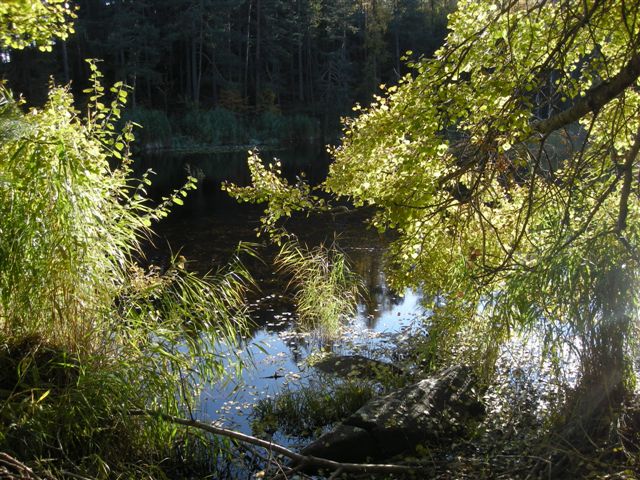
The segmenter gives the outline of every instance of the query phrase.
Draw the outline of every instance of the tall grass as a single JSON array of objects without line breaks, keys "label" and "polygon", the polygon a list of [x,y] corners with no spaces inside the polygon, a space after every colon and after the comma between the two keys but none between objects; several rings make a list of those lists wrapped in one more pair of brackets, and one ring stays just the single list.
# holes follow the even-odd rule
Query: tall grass
[{"label": "tall grass", "polygon": [[67,89],[52,87],[46,107],[25,114],[6,89],[0,89],[0,248],[0,450],[8,450],[57,475],[66,470],[103,479],[121,474],[138,478],[162,475],[158,466],[181,463],[175,445],[198,441],[192,434],[179,433],[169,424],[130,416],[132,409],[156,409],[177,414],[192,413],[201,383],[228,374],[215,348],[221,342],[234,342],[244,325],[244,293],[252,281],[238,259],[214,275],[199,277],[185,270],[183,258],[177,258],[168,269],[141,269],[133,259],[141,255],[141,241],[151,235],[151,223],[165,216],[194,186],[194,179],[153,207],[145,195],[149,179],[133,180],[129,154],[130,128],[118,133],[115,128],[128,90],[118,83],[110,90],[108,99],[97,69],[93,63],[89,110],[83,119],[73,108],[73,100]]},{"label": "tall grass", "polygon": [[283,244],[275,260],[278,270],[290,276],[290,283],[295,289],[296,310],[302,325],[307,328],[317,330],[325,336],[336,336],[345,318],[355,314],[360,288],[360,282],[350,269],[345,255],[334,246],[330,248],[323,245],[313,248],[309,248],[295,240],[289,240]]}]

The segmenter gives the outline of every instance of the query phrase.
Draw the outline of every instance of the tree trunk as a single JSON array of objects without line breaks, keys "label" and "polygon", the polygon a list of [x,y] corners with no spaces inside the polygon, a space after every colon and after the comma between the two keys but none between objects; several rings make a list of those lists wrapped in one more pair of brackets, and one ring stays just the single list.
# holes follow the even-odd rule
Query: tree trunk
[{"label": "tree trunk", "polygon": [[255,72],[255,91],[256,105],[258,105],[260,96],[261,84],[260,86],[261,80],[261,0],[256,0],[256,37],[255,60],[254,70]]},{"label": "tree trunk", "polygon": [[196,38],[192,38],[190,51],[191,55],[190,60],[190,77],[191,83],[190,87],[191,93],[191,98],[197,108],[199,100],[198,89],[198,72],[197,43]]},{"label": "tree trunk", "polygon": [[244,75],[244,84],[243,89],[245,98],[248,94],[249,67],[250,52],[251,26],[251,20],[252,6],[253,4],[251,0],[249,0],[248,7],[247,21],[246,44],[245,58]]},{"label": "tree trunk", "polygon": [[298,97],[300,102],[304,102],[304,85],[303,62],[303,47],[304,35],[302,27],[302,23],[301,0],[297,0],[298,33],[297,55],[298,71]]},{"label": "tree trunk", "polygon": [[211,65],[212,73],[211,77],[212,85],[212,102],[214,107],[217,107],[219,102],[217,85],[218,77],[217,66],[215,60],[215,54],[212,50],[211,57],[212,55],[211,61]]},{"label": "tree trunk", "polygon": [[65,41],[61,41],[61,45],[63,64],[64,83],[67,84],[70,82],[70,71],[69,66],[67,46],[67,42]]}]

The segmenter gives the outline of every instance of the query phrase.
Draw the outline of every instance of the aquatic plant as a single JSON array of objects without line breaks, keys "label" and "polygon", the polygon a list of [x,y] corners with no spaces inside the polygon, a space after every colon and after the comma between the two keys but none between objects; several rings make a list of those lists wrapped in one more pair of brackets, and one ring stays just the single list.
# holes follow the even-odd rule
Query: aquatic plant
[{"label": "aquatic plant", "polygon": [[282,244],[274,262],[278,270],[290,276],[290,284],[295,289],[294,298],[297,315],[303,327],[316,330],[329,337],[334,336],[340,331],[341,324],[346,318],[355,314],[361,283],[357,276],[350,270],[345,254],[338,250],[336,245],[329,247],[322,245],[312,248],[302,244],[294,237]]},{"label": "aquatic plant", "polygon": [[273,435],[277,430],[291,436],[302,437],[312,437],[321,433],[323,429],[344,419],[360,408],[376,394],[376,388],[372,382],[360,381],[356,379],[345,381],[328,381],[323,381],[296,389],[284,389],[275,396],[261,399],[255,404],[252,416],[252,431],[258,435]]}]

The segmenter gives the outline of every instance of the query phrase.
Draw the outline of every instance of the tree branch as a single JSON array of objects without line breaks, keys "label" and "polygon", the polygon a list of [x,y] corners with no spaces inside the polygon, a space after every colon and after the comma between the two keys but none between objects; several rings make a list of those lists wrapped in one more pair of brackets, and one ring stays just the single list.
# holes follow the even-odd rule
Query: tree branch
[{"label": "tree branch", "polygon": [[617,231],[621,232],[626,229],[628,212],[628,201],[631,190],[631,186],[633,177],[633,164],[640,151],[640,127],[636,134],[633,145],[627,154],[623,168],[623,182],[620,199],[618,220],[617,221]]},{"label": "tree branch", "polygon": [[3,452],[0,452],[0,478],[32,480],[41,480],[41,477],[35,474],[32,469],[16,459]]},{"label": "tree branch", "polygon": [[141,410],[134,410],[129,413],[135,415],[143,415],[162,419],[180,425],[196,428],[213,434],[227,437],[242,442],[262,447],[282,455],[291,459],[303,467],[310,466],[329,469],[334,471],[340,469],[344,472],[361,472],[368,473],[372,472],[391,473],[414,473],[420,470],[418,466],[410,466],[391,464],[373,464],[343,463],[313,456],[302,455],[275,443],[257,438],[243,433],[215,426],[194,420],[180,418],[159,411]]},{"label": "tree branch", "polygon": [[537,121],[532,124],[533,131],[544,135],[570,124],[576,121],[591,112],[596,112],[601,108],[623,92],[626,88],[630,87],[640,76],[640,54],[635,54],[629,61],[617,74],[610,79],[591,89],[584,96],[577,99],[571,107],[563,111],[544,120]]}]

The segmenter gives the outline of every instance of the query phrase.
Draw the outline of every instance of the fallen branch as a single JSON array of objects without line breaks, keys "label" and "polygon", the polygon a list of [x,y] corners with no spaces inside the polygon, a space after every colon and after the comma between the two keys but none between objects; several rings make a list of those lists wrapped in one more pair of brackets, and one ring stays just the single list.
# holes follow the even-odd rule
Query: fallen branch
[{"label": "fallen branch", "polygon": [[213,434],[227,437],[242,442],[265,448],[289,458],[304,468],[309,467],[325,468],[333,471],[340,470],[344,472],[385,473],[414,473],[421,467],[392,464],[343,463],[313,456],[302,455],[280,445],[232,430],[214,426],[209,424],[194,420],[177,417],[158,411],[140,410],[129,412],[133,415],[144,415],[162,419],[180,425],[196,428]]}]

